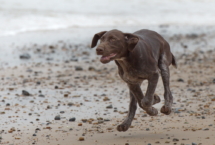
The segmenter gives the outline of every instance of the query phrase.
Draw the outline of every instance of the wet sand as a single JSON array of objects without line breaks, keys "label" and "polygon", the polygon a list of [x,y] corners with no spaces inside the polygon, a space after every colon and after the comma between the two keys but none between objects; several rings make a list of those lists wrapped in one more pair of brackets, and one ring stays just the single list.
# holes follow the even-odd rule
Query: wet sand
[{"label": "wet sand", "polygon": [[[180,35],[176,35],[168,40],[171,44],[178,43],[184,47],[184,51],[176,54],[178,62],[178,70],[170,66],[171,76],[171,89],[174,99],[173,112],[167,116],[160,113],[154,117],[148,116],[142,109],[138,108],[137,113],[130,129],[126,132],[118,132],[116,128],[126,116],[128,109],[129,98],[128,91],[126,84],[118,77],[116,65],[112,62],[106,65],[101,64],[98,57],[89,48],[89,44],[75,44],[71,42],[63,41],[59,41],[52,44],[31,44],[21,47],[17,47],[12,51],[13,63],[2,62],[0,72],[1,79],[0,88],[1,92],[0,99],[0,144],[28,145],[29,144],[45,145],[49,144],[54,145],[75,145],[80,144],[115,145],[168,144],[213,145],[215,141],[215,79],[215,51],[213,50],[188,52],[186,48],[198,47],[202,50],[212,48],[203,42],[202,35],[190,36],[184,37]],[[160,77],[156,92],[162,99],[161,103],[155,105],[156,109],[160,109],[163,103],[163,90],[162,81]],[[19,56],[28,53],[31,57],[28,59],[20,59]],[[146,80],[142,85],[142,90],[145,92],[147,85]],[[178,39],[189,42],[185,47]],[[79,142],[80,137],[85,140]]]}]

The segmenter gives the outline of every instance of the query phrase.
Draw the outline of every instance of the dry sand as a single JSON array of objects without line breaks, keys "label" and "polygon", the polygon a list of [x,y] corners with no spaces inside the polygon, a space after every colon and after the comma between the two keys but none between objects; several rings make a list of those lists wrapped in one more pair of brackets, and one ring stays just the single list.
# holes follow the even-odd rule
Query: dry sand
[{"label": "dry sand", "polygon": [[[127,112],[129,100],[128,90],[126,85],[119,77],[117,73],[117,68],[113,62],[106,65],[101,64],[98,57],[92,54],[88,46],[82,45],[73,45],[61,41],[52,45],[30,45],[17,49],[13,53],[17,61],[12,65],[2,64],[0,72],[1,79],[0,86],[1,93],[0,98],[0,144],[12,145],[28,145],[32,144],[43,145],[76,145],[80,144],[87,145],[150,145],[158,144],[195,145],[215,145],[215,96],[215,51],[195,51],[191,53],[185,53],[177,54],[178,66],[178,70],[170,66],[171,76],[171,89],[174,99],[173,112],[167,116],[160,113],[156,117],[151,117],[138,107],[137,113],[130,129],[126,132],[118,132],[115,127],[121,123]],[[163,103],[163,88],[161,78],[157,87],[156,92],[162,99],[161,103],[154,105],[159,110]],[[16,56],[27,52],[31,55],[30,59],[20,59]],[[145,92],[148,82],[144,82],[141,89]],[[60,120],[55,120],[56,115],[60,115]],[[82,137],[84,141],[78,141]],[[71,120],[75,116],[75,121]]]}]

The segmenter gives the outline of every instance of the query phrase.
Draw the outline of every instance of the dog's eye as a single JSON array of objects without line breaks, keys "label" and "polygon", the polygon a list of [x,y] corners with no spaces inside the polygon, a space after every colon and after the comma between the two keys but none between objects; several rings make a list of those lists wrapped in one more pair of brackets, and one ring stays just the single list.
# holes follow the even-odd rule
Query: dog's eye
[{"label": "dog's eye", "polygon": [[115,38],[111,38],[110,41],[113,42],[117,40]]}]

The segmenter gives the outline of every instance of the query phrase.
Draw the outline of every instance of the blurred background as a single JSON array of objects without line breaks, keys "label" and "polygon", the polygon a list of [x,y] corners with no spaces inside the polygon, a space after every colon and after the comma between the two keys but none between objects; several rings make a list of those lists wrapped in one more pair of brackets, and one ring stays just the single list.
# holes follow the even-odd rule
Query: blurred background
[{"label": "blurred background", "polygon": [[[91,38],[90,36],[95,30],[91,33],[81,33],[83,28],[85,32],[89,32],[92,29],[99,29],[101,27],[105,27],[108,29],[118,28],[124,31],[131,31],[142,28],[152,28],[159,31],[156,26],[165,27],[177,26],[177,28],[171,30],[169,35],[176,33],[201,33],[204,31],[205,27],[214,26],[215,22],[215,8],[214,10],[215,0],[161,0],[163,1],[155,0],[108,0],[104,1],[96,0],[38,0],[31,1],[25,0],[0,0],[0,36],[19,35],[17,34],[32,32],[68,29],[74,29],[73,35],[81,34],[80,39],[83,40],[87,34],[87,39]],[[204,27],[204,29],[200,31],[199,27]]]}]

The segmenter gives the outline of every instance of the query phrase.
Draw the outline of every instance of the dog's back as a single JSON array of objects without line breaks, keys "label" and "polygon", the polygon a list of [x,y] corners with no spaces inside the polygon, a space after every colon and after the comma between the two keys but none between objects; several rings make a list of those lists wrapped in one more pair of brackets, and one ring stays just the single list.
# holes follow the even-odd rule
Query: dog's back
[{"label": "dog's back", "polygon": [[176,67],[177,67],[176,61],[175,58],[171,52],[169,44],[161,35],[154,31],[149,30],[145,29],[141,29],[141,30],[134,32],[133,34],[137,35],[140,39],[140,43],[146,43],[146,45],[148,45],[150,49],[151,50],[153,55],[157,62],[159,61],[160,57],[162,57],[164,55],[166,59],[167,62],[168,60],[169,65],[171,64]]}]

